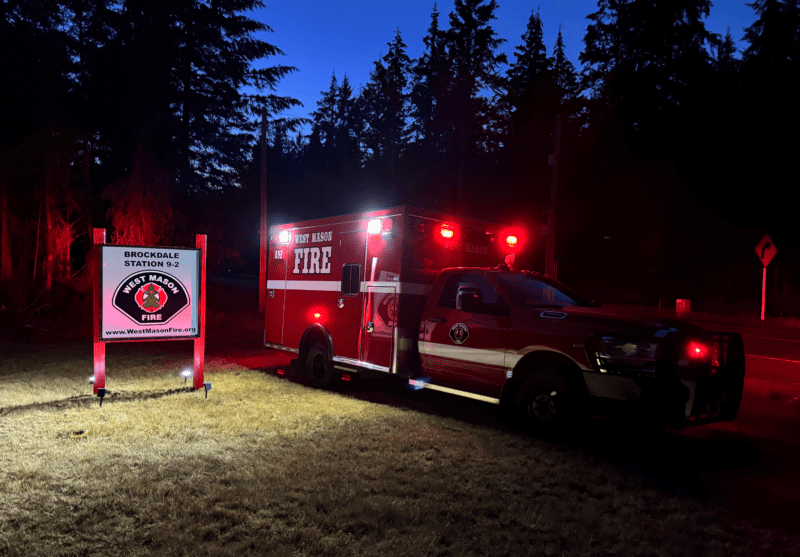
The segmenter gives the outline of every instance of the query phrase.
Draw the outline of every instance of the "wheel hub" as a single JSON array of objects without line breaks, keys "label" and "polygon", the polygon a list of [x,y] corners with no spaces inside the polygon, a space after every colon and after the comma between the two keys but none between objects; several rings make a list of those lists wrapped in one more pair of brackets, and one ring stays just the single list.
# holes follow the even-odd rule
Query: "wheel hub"
[{"label": "wheel hub", "polygon": [[556,410],[555,397],[557,393],[554,391],[549,394],[539,394],[535,397],[530,406],[530,410],[533,417],[540,421],[545,422],[551,421],[555,418]]},{"label": "wheel hub", "polygon": [[315,378],[319,379],[323,379],[325,376],[327,366],[325,357],[321,354],[318,354],[314,356],[312,363],[312,372]]}]

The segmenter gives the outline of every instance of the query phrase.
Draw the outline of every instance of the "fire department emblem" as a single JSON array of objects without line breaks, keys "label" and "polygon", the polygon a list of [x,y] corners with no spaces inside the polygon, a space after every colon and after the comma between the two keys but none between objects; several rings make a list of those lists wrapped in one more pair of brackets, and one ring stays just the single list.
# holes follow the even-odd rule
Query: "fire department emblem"
[{"label": "fire department emblem", "polygon": [[128,276],[117,288],[112,299],[113,306],[139,325],[151,324],[165,324],[189,305],[189,298],[186,288],[176,277],[160,271],[145,271]]},{"label": "fire department emblem", "polygon": [[468,329],[464,323],[457,323],[450,328],[449,335],[452,341],[456,344],[462,344],[468,339],[469,333]]}]

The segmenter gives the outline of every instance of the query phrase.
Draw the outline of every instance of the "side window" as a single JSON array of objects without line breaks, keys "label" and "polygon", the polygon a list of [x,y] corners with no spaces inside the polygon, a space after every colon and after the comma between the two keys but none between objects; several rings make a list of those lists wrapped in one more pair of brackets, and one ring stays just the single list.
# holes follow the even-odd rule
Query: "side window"
[{"label": "side window", "polygon": [[360,293],[360,264],[344,264],[342,270],[342,278],[341,291],[344,296],[354,296]]},{"label": "side window", "polygon": [[458,287],[462,285],[465,275],[461,273],[455,273],[449,277],[442,290],[438,304],[438,307],[456,309],[456,299]]},{"label": "side window", "polygon": [[485,313],[495,314],[500,306],[505,306],[504,302],[494,287],[483,277],[479,275],[460,273],[454,273],[448,280],[444,286],[438,303],[439,307],[455,309],[458,288],[462,286],[468,286],[480,288],[483,298],[483,302],[485,306]]}]

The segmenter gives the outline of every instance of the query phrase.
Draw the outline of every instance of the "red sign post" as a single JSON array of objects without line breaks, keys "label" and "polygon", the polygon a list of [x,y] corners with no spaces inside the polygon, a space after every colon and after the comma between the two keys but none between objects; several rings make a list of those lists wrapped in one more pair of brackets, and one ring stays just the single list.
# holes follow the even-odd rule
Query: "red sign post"
[{"label": "red sign post", "polygon": [[761,320],[765,320],[765,299],[766,287],[767,267],[778,251],[768,234],[766,234],[757,245],[755,249],[757,255],[761,261],[763,266],[762,273],[762,286],[761,309]]},{"label": "red sign post", "polygon": [[193,370],[193,388],[210,390],[210,384],[204,382],[206,295],[206,235],[196,235],[196,249],[153,246],[126,246],[106,245],[106,230],[95,228],[93,232],[93,244],[94,318],[93,323],[94,393],[102,398],[105,394],[105,342],[140,342],[158,340],[194,340]]}]

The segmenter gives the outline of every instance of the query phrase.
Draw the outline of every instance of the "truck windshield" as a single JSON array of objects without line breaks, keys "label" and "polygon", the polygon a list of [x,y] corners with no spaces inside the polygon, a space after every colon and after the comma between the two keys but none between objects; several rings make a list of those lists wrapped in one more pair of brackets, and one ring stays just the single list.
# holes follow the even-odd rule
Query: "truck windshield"
[{"label": "truck windshield", "polygon": [[521,273],[500,273],[497,278],[505,285],[509,295],[516,304],[545,308],[558,308],[568,305],[589,306],[591,302],[559,282],[540,275],[532,275]]}]

